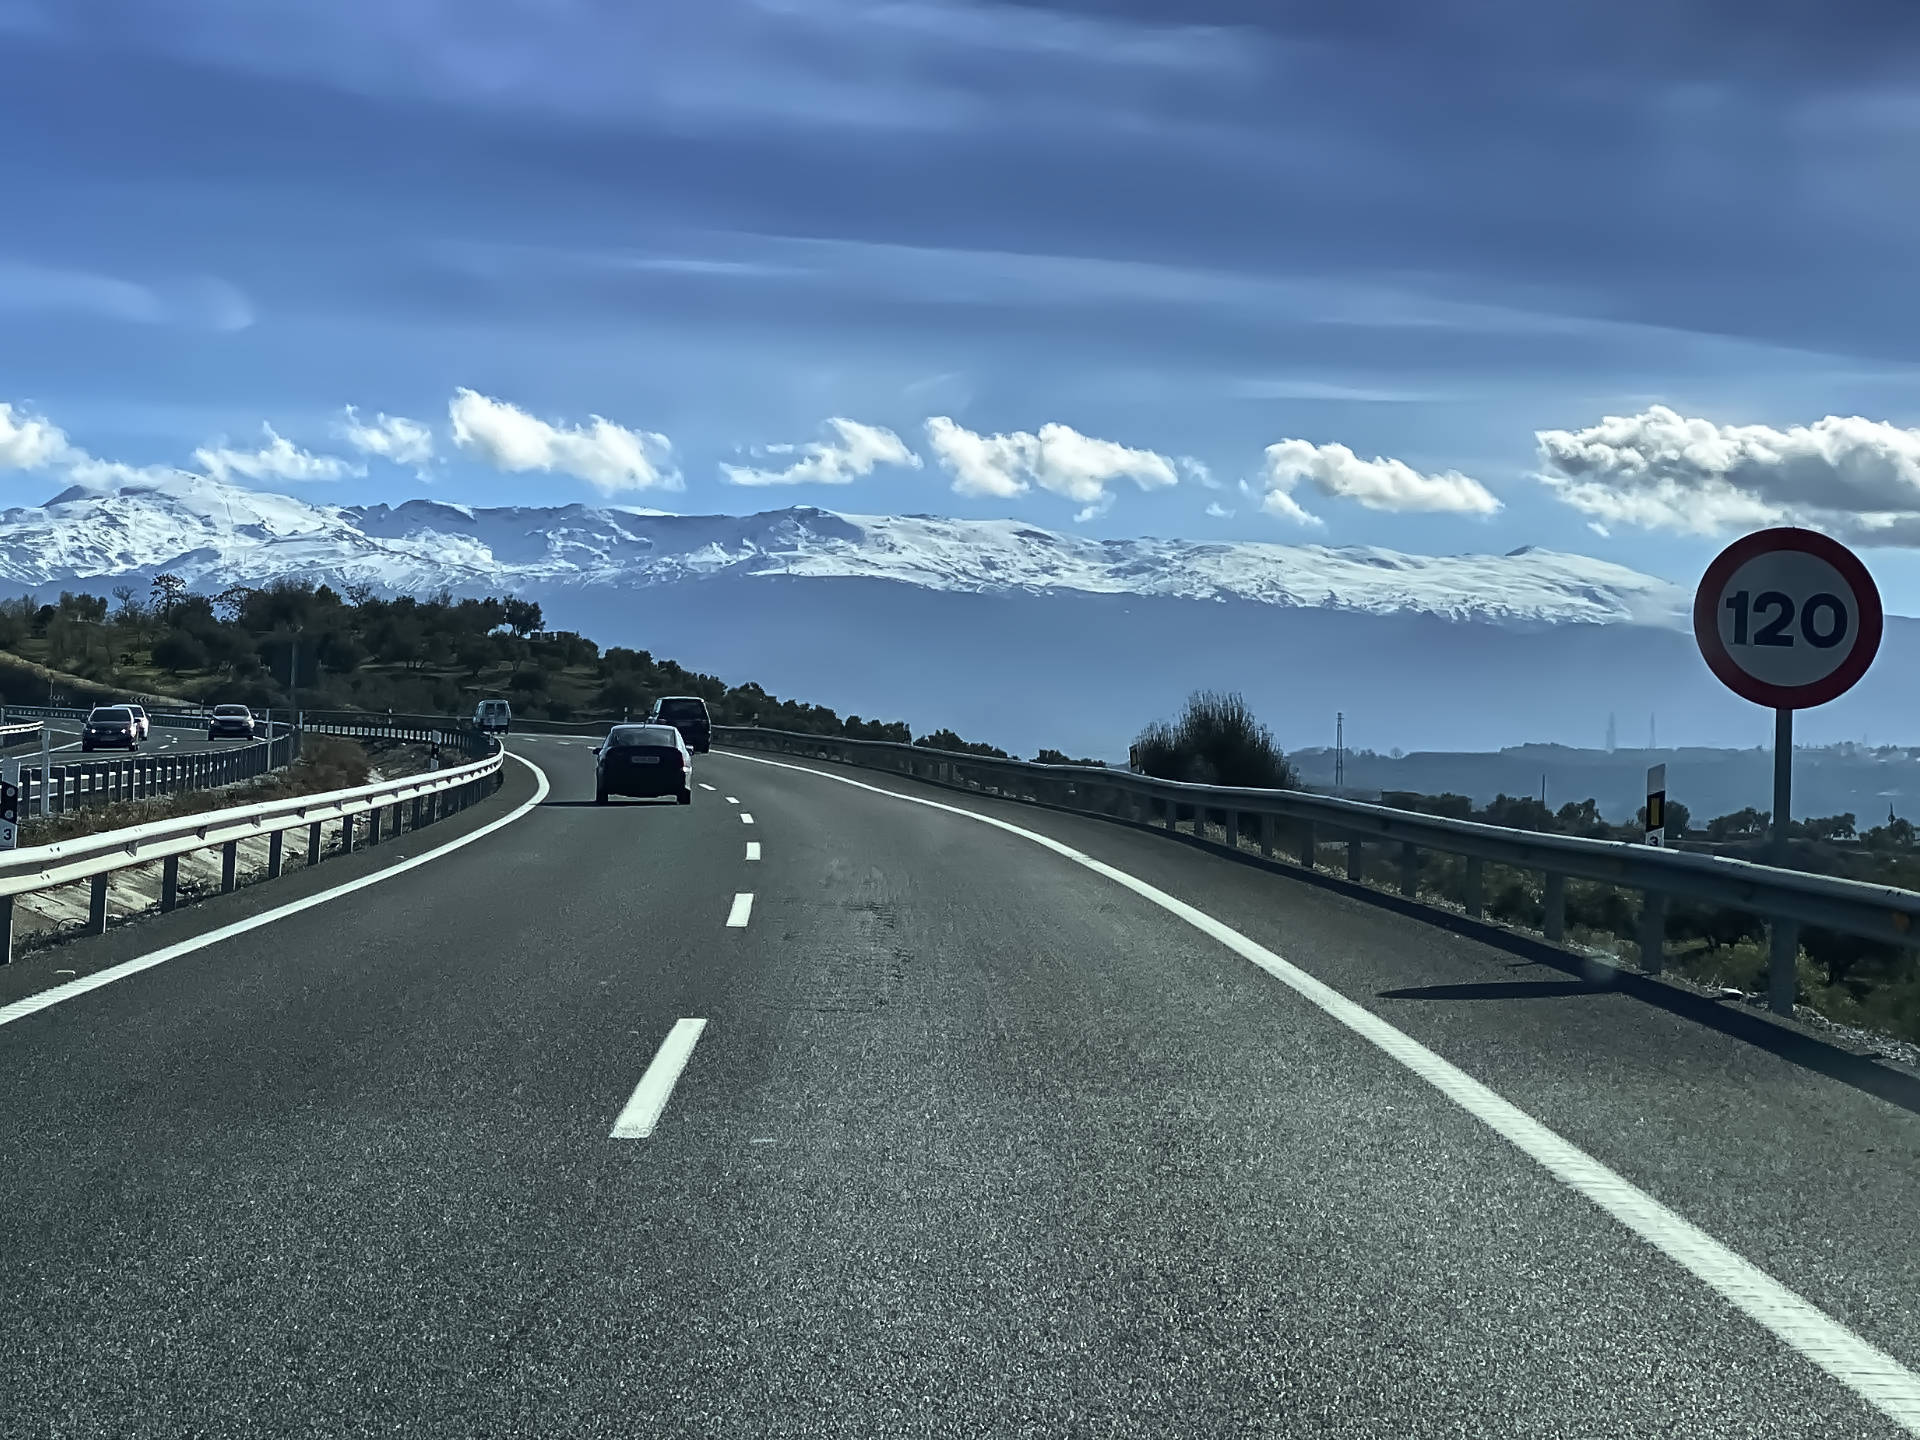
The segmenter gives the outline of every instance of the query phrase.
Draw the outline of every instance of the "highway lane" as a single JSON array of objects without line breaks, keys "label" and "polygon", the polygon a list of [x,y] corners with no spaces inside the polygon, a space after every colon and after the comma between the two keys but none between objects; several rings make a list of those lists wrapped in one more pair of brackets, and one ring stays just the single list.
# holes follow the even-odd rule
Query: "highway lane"
[{"label": "highway lane", "polygon": [[[209,740],[204,730],[155,725],[136,753],[143,756],[185,754],[226,749],[246,743],[240,740],[225,738]],[[53,721],[47,725],[56,764],[74,762],[82,758],[79,721]],[[15,753],[30,765],[38,765],[38,749],[31,747],[20,747]],[[124,757],[128,752],[121,750],[100,750],[85,757],[108,759]]]},{"label": "highway lane", "polygon": [[[739,758],[701,757],[695,806],[593,806],[584,744],[515,739],[554,778],[552,801],[501,833],[386,884],[0,1029],[0,1201],[23,1240],[0,1251],[0,1351],[17,1369],[0,1393],[3,1433],[928,1434],[1886,1435],[1900,1432],[1419,1081],[1215,942],[1099,876],[974,822]],[[1547,994],[1523,1002],[1383,1001],[1374,992],[1479,976],[1511,959],[1330,896],[1090,821],[1002,809],[1209,907],[1383,1011],[1644,1186],[1696,1165],[1695,1193],[1663,1196],[1750,1254],[1769,1237],[1719,1228],[1749,1213],[1718,1188],[1769,1170],[1780,1223],[1811,1205],[1850,1239],[1869,1223],[1832,1204],[1839,1192],[1879,1225],[1879,1251],[1825,1258],[1869,1339],[1891,1347],[1909,1312],[1899,1214],[1873,1214],[1912,1164],[1910,1119],[1847,1091],[1780,1106],[1753,1087],[1814,1085],[1731,1043],[1614,998]],[[683,1017],[707,1021],[648,1139],[608,1137],[661,1043]],[[1880,1162],[1824,1147],[1836,1122],[1884,1145]]]}]

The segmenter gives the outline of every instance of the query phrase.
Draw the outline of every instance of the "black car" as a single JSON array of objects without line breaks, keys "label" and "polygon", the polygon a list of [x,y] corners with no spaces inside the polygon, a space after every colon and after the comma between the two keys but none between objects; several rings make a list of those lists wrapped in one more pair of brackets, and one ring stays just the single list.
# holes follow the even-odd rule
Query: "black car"
[{"label": "black car", "polygon": [[137,749],[139,741],[138,723],[131,709],[123,706],[94,707],[84,722],[81,737],[81,750],[85,753],[101,748],[124,748],[131,751]]},{"label": "black car", "polygon": [[711,729],[710,718],[705,701],[699,697],[681,696],[670,696],[657,699],[647,719],[648,723],[670,725],[679,731],[692,751],[698,753],[707,753],[710,747]]},{"label": "black car", "polygon": [[211,740],[222,737],[254,738],[257,726],[252,712],[244,705],[224,704],[214,707],[208,719],[207,739]]},{"label": "black car", "polygon": [[641,797],[674,796],[679,804],[691,804],[691,755],[680,732],[671,726],[656,724],[616,725],[596,752],[596,804],[607,804],[610,795]]}]

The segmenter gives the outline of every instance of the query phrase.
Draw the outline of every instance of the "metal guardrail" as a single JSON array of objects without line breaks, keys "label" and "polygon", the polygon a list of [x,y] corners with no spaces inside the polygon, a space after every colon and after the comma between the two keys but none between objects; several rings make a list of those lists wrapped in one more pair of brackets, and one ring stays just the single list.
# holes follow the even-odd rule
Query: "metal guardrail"
[{"label": "metal guardrail", "polygon": [[[12,960],[15,897],[67,884],[91,882],[88,933],[105,933],[109,918],[109,880],[113,873],[158,862],[161,866],[160,910],[177,908],[180,856],[215,848],[222,852],[222,894],[237,888],[238,846],[244,839],[268,838],[267,878],[282,874],[286,832],[306,829],[308,865],[321,862],[324,827],[339,824],[342,853],[351,853],[362,817],[367,844],[381,839],[384,816],[392,812],[388,834],[419,828],[467,807],[499,786],[504,757],[502,746],[478,736],[482,755],[468,763],[359,787],[209,811],[0,853],[0,965]],[[405,726],[378,729],[385,738],[415,739]],[[358,716],[367,734],[379,727]],[[313,728],[335,733],[326,719]]]},{"label": "metal guardrail", "polygon": [[[1432,850],[1466,860],[1464,909],[1469,918],[1483,919],[1483,865],[1490,863],[1542,874],[1543,934],[1552,943],[1564,942],[1567,879],[1591,881],[1641,892],[1639,950],[1641,969],[1657,975],[1663,967],[1667,903],[1676,897],[1762,916],[1773,927],[1792,927],[1787,955],[1795,953],[1799,926],[1813,926],[1900,945],[1920,945],[1920,892],[1780,868],[1737,859],[1620,842],[1509,829],[1302,792],[1203,785],[1163,780],[1123,770],[1005,760],[902,744],[739,727],[714,727],[715,742],[828,760],[911,776],[924,781],[1172,831],[1188,820],[1195,839],[1238,851],[1243,838],[1256,839],[1262,855],[1274,856],[1284,838],[1296,864],[1315,869],[1321,841],[1330,835],[1347,843],[1346,878],[1362,880],[1366,845],[1394,847],[1400,895],[1417,900],[1420,853]],[[1775,1011],[1792,1012],[1792,978],[1775,975],[1771,1001]],[[1217,816],[1223,838],[1215,843],[1206,831]]]}]

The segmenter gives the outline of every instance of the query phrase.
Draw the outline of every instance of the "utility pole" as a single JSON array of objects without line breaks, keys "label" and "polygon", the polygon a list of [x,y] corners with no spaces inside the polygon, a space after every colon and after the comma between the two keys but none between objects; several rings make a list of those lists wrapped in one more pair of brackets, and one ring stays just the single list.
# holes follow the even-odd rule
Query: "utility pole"
[{"label": "utility pole", "polygon": [[1344,788],[1344,719],[1343,712],[1336,712],[1336,750],[1334,783],[1336,792]]}]

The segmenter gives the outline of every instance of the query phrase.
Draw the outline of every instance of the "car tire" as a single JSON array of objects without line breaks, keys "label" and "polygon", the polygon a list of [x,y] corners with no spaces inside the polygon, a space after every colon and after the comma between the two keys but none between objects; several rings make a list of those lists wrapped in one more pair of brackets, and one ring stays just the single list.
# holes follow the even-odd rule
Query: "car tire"
[{"label": "car tire", "polygon": [[692,794],[691,790],[683,789],[677,794],[677,803],[683,805],[691,804],[692,800]]}]

